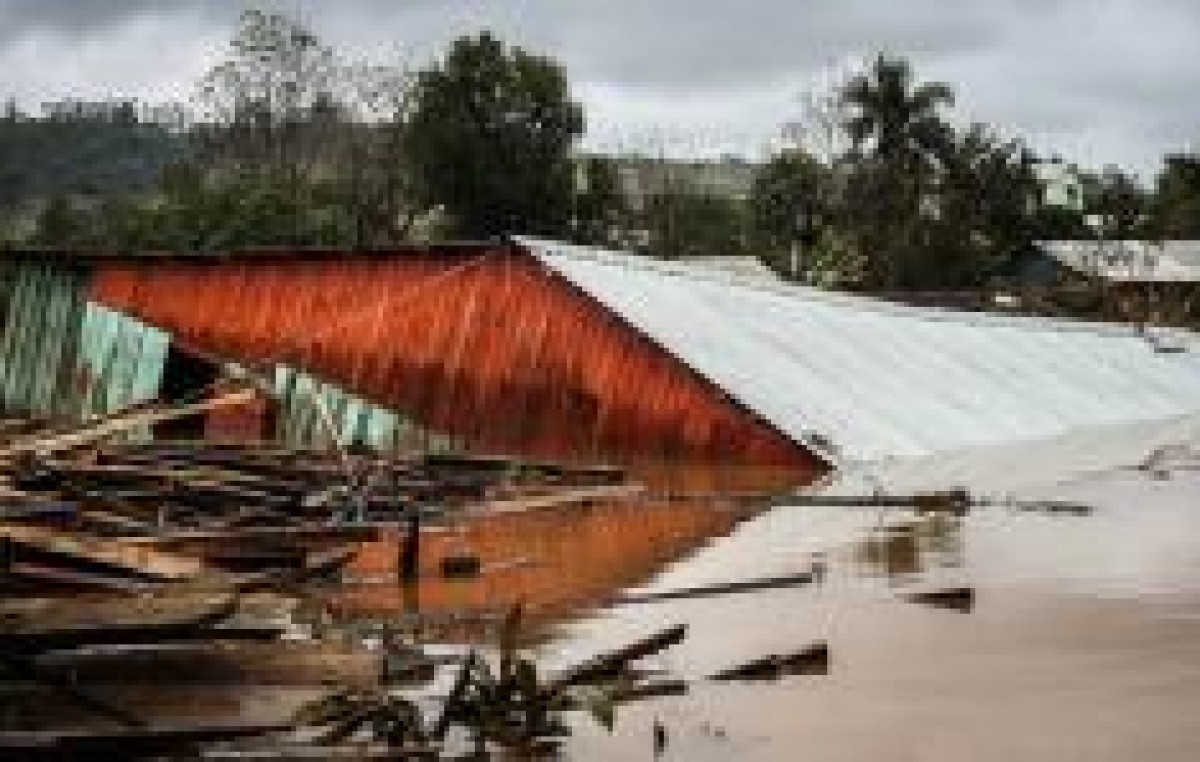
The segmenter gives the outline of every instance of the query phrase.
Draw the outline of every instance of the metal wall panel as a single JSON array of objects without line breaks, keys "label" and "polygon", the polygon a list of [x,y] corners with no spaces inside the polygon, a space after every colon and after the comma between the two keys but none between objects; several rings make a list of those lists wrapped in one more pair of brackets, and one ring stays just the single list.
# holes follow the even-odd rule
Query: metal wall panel
[{"label": "metal wall panel", "polygon": [[35,261],[21,260],[0,262],[3,313],[0,317],[0,407],[7,410],[46,416],[72,414],[77,397],[72,393],[76,382],[75,350],[80,338],[86,279],[83,269],[50,265]]},{"label": "metal wall panel", "polygon": [[453,438],[429,432],[398,412],[371,403],[333,384],[323,382],[310,374],[284,366],[276,366],[273,377],[273,394],[276,401],[276,436],[280,441],[297,445],[322,445],[361,446],[383,451],[442,452],[457,449]]},{"label": "metal wall panel", "polygon": [[170,342],[169,336],[162,331],[98,304],[87,302],[84,307],[83,324],[78,354],[82,382],[81,413],[98,415],[157,398]]}]

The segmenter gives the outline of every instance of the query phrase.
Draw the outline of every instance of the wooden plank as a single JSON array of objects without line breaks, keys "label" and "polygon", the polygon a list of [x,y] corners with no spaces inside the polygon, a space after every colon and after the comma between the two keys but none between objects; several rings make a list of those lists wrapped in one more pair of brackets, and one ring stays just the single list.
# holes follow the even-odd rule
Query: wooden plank
[{"label": "wooden plank", "polygon": [[163,422],[205,413],[211,410],[244,404],[255,399],[257,392],[252,389],[234,391],[199,402],[173,407],[153,407],[133,410],[69,432],[46,437],[35,437],[7,443],[0,451],[0,461],[8,460],[25,453],[38,453],[45,454],[70,450],[89,445],[129,431]]},{"label": "wooden plank", "polygon": [[330,685],[370,687],[379,684],[384,675],[385,655],[345,644],[314,642],[206,642],[157,645],[152,647],[91,649],[48,653],[36,657],[35,664],[41,674],[73,679],[82,684],[103,686],[116,685],[194,686],[201,685],[252,684],[262,686],[311,686]]},{"label": "wooden plank", "polygon": [[108,759],[125,759],[185,752],[201,745],[269,735],[292,730],[289,723],[247,723],[238,725],[223,725],[115,730],[35,732],[0,732],[0,758],[30,760]]},{"label": "wooden plank", "polygon": [[107,644],[131,644],[195,638],[231,616],[237,608],[238,598],[234,593],[210,593],[190,596],[171,596],[93,601],[77,600],[69,607],[51,599],[28,599],[0,602],[0,648],[16,652],[31,652]]},{"label": "wooden plank", "polygon": [[610,598],[607,603],[612,606],[643,604],[675,600],[712,597],[807,585],[815,582],[821,578],[821,571],[816,570],[804,572],[690,587],[657,592],[627,594]]}]

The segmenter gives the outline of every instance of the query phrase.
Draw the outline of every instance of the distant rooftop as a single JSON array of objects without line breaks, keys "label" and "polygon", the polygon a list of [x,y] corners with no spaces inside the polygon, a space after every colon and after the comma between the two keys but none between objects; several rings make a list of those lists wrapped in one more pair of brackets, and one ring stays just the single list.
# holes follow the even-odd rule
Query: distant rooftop
[{"label": "distant rooftop", "polygon": [[1200,240],[1175,240],[1158,242],[1138,241],[1061,240],[1041,242],[1040,246],[1049,255],[1072,270],[1113,281],[1132,282],[1200,282]]}]

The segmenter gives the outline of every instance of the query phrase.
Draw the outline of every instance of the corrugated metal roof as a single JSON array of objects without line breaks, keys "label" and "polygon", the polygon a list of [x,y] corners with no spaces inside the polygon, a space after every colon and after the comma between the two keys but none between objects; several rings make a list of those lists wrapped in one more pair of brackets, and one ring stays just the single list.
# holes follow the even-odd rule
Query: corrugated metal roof
[{"label": "corrugated metal roof", "polygon": [[1042,242],[1040,246],[1047,254],[1073,270],[1115,281],[1144,282],[1200,282],[1200,241],[1185,240],[1153,241],[1111,241],[1063,240]]},{"label": "corrugated metal roof", "polygon": [[595,249],[522,238],[517,242],[544,263],[787,435],[820,451],[829,443],[835,463],[914,458],[976,446],[1049,438],[1083,427],[1158,420],[1200,410],[1200,344],[1194,334],[1173,333],[1169,338],[1177,352],[1163,352],[1131,327],[915,308],[854,296],[744,278]]},{"label": "corrugated metal roof", "polygon": [[780,282],[780,277],[759,258],[751,256],[696,256],[680,260],[681,263],[694,268],[726,273],[743,277],[761,279],[773,282]]}]

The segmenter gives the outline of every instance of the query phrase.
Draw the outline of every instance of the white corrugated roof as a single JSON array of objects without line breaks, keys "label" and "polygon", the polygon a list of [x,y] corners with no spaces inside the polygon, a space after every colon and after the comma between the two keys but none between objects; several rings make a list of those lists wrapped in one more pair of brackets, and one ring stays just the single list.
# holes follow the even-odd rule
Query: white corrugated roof
[{"label": "white corrugated roof", "polygon": [[751,256],[695,256],[680,260],[679,263],[698,269],[720,272],[750,278],[756,278],[774,282],[780,282],[779,276],[758,258]]},{"label": "white corrugated roof", "polygon": [[1189,240],[1147,241],[1112,241],[1063,240],[1041,242],[1044,251],[1064,265],[1082,273],[1099,276],[1109,280],[1140,282],[1200,282],[1200,241]]},{"label": "white corrugated roof", "polygon": [[1084,427],[1161,420],[1200,410],[1200,344],[1194,334],[1174,333],[1165,341],[1185,351],[1162,352],[1130,327],[916,308],[807,288],[777,284],[601,250],[523,238],[518,242],[542,261],[797,442],[828,441],[836,447],[839,462],[907,459],[971,447],[1050,438]]}]

